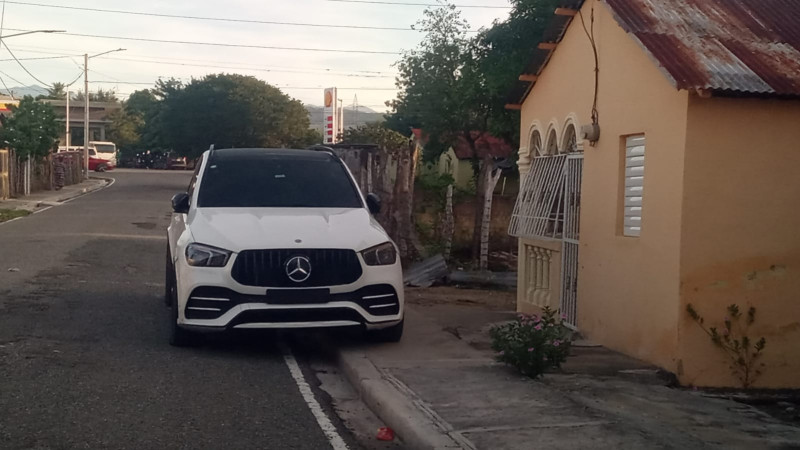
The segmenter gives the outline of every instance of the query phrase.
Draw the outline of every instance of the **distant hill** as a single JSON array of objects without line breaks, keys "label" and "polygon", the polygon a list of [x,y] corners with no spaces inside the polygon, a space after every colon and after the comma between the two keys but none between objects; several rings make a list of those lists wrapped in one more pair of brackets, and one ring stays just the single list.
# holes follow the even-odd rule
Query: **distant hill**
[{"label": "distant hill", "polygon": [[12,95],[16,98],[21,98],[25,96],[30,96],[34,97],[47,94],[47,89],[37,85],[30,85],[32,86],[12,87],[7,90],[5,89],[0,89],[0,93],[7,95]]},{"label": "distant hill", "polygon": [[[368,124],[366,123],[384,122],[384,113],[377,112],[367,107],[360,107],[357,114],[354,108],[344,107],[344,127],[348,128]],[[311,128],[319,131],[323,131],[323,107],[312,105],[305,105],[310,117],[311,124]]]}]

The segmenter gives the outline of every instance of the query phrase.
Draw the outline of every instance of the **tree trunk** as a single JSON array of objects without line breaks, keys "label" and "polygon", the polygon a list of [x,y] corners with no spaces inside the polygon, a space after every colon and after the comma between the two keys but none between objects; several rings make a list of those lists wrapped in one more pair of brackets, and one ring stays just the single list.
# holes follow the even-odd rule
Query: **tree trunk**
[{"label": "tree trunk", "polygon": [[447,189],[445,211],[445,216],[443,229],[444,249],[444,257],[446,261],[449,261],[451,252],[454,229],[453,202],[453,186],[451,183]]},{"label": "tree trunk", "polygon": [[484,208],[486,184],[490,176],[490,172],[493,166],[492,156],[487,152],[481,164],[479,175],[476,181],[476,190],[475,213],[473,228],[472,251],[471,255],[474,263],[478,263],[480,257],[482,217]]},{"label": "tree trunk", "polygon": [[408,148],[398,152],[399,157],[396,180],[393,195],[395,202],[392,220],[395,231],[395,240],[400,250],[401,256],[406,263],[419,256],[422,251],[413,226],[413,178],[415,171],[413,167],[417,152],[415,144],[411,143]]},{"label": "tree trunk", "polygon": [[493,197],[493,193],[502,173],[499,168],[493,172],[487,172],[487,176],[484,194],[484,204],[482,216],[481,231],[480,236],[481,240],[480,249],[480,260],[479,269],[482,271],[488,270],[488,259],[489,239],[491,220],[491,213]]}]

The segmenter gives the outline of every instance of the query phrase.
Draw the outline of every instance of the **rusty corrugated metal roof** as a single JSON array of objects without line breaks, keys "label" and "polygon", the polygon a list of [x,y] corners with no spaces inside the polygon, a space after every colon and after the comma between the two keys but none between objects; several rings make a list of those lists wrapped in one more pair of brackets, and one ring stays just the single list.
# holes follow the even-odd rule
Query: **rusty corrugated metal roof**
[{"label": "rusty corrugated metal roof", "polygon": [[623,29],[634,36],[659,64],[679,89],[704,89],[731,93],[800,96],[800,0],[605,0]]},{"label": "rusty corrugated metal roof", "polygon": [[[800,0],[604,0],[622,28],[638,41],[678,89],[705,89],[721,94],[800,97]],[[571,21],[569,17],[555,16],[545,35],[545,42],[559,43]],[[539,74],[547,63],[553,50],[534,49],[531,60],[525,70],[525,74]],[[534,83],[521,81],[516,83],[508,98],[509,103],[522,104]],[[584,1],[564,0],[560,6],[578,10]]]}]

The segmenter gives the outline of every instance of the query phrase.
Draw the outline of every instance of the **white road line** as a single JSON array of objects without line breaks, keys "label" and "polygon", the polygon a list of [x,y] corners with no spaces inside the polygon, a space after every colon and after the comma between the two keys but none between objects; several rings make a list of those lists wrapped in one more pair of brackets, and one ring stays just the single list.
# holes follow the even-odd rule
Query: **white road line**
[{"label": "white road line", "polygon": [[294,379],[303,398],[317,421],[317,422],[334,450],[348,450],[348,446],[341,437],[333,424],[327,416],[315,397],[310,385],[306,382],[303,374],[294,356],[288,347],[282,346],[283,356],[292,376]]}]

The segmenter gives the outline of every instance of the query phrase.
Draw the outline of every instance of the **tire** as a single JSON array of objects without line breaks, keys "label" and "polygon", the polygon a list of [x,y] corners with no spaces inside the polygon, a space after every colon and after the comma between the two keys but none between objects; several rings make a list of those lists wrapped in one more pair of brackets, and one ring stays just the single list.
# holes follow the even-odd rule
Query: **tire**
[{"label": "tire", "polygon": [[171,262],[168,249],[167,254],[166,277],[165,300],[169,308],[169,344],[178,347],[184,347],[196,345],[198,341],[196,334],[188,330],[184,329],[177,325],[178,315],[178,305],[177,284],[174,267]]},{"label": "tire", "polygon": [[99,164],[95,170],[96,172],[100,172],[101,173],[106,171],[106,166],[101,164],[100,166]]},{"label": "tire", "polygon": [[375,330],[370,330],[366,332],[368,340],[375,342],[397,343],[402,339],[404,324],[404,319],[397,324],[387,328]]}]

